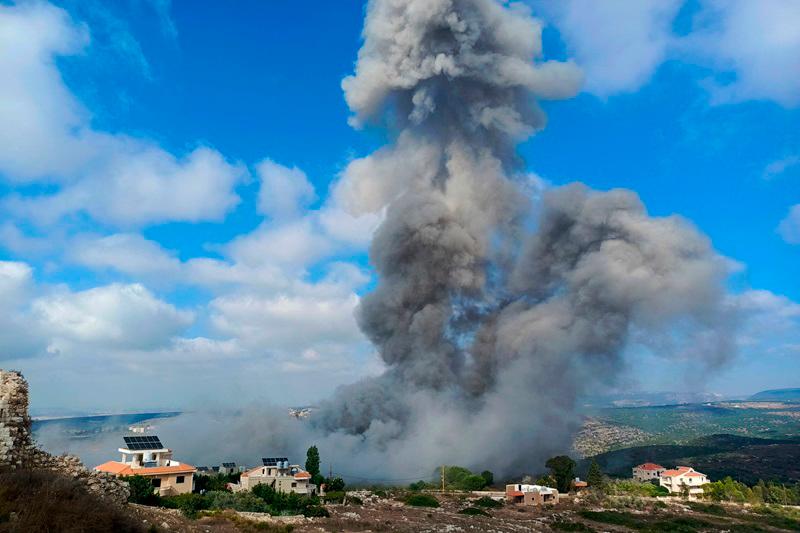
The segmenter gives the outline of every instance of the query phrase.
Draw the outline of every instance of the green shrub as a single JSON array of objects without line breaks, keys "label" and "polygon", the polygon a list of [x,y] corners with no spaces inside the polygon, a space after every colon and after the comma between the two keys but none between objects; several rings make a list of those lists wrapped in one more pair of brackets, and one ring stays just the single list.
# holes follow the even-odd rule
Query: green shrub
[{"label": "green shrub", "polygon": [[344,491],[345,487],[345,481],[340,477],[335,477],[333,478],[327,478],[324,482],[326,486],[325,488],[326,492],[339,492]]},{"label": "green shrub", "polygon": [[161,504],[163,507],[181,510],[187,517],[195,518],[198,512],[209,508],[209,499],[202,495],[192,493],[161,498]]},{"label": "green shrub", "polygon": [[346,494],[342,491],[332,491],[330,492],[326,492],[324,499],[326,503],[343,503]]},{"label": "green shrub", "polygon": [[429,484],[421,480],[420,481],[414,482],[409,484],[408,489],[412,491],[418,492],[428,488]]},{"label": "green shrub", "polygon": [[154,493],[154,489],[151,479],[138,475],[124,477],[124,479],[128,484],[130,489],[129,502],[146,505],[155,506],[160,504],[160,497]]},{"label": "green shrub", "polygon": [[477,491],[483,489],[486,485],[486,481],[483,476],[477,475],[469,475],[464,478],[461,482],[459,488],[462,490],[473,491]]},{"label": "green shrub", "polygon": [[270,507],[264,500],[250,491],[246,491],[237,493],[233,493],[222,491],[213,491],[206,494],[208,509],[223,510],[227,509],[246,512],[270,512]]},{"label": "green shrub", "polygon": [[487,496],[484,496],[471,503],[476,506],[486,508],[498,508],[503,506],[502,502],[494,499]]},{"label": "green shrub", "polygon": [[491,476],[493,480],[492,472],[486,471],[480,475],[475,474],[468,469],[460,466],[445,466],[445,478],[447,488],[454,490],[472,491],[476,490],[480,490],[487,485],[487,479]]},{"label": "green shrub", "polygon": [[477,515],[490,517],[490,514],[484,510],[477,507],[468,507],[457,512],[460,514],[470,515],[474,516]]},{"label": "green shrub", "polygon": [[199,475],[194,477],[194,492],[198,493],[202,493],[210,491],[231,491],[227,488],[228,483],[237,483],[240,479],[241,473],[235,473],[233,474],[225,474]]},{"label": "green shrub", "polygon": [[319,505],[311,505],[306,507],[303,511],[303,516],[308,517],[329,517],[330,515],[328,511],[323,506]]},{"label": "green shrub", "polygon": [[557,521],[551,524],[552,529],[560,531],[574,532],[583,533],[595,533],[594,529],[580,522],[575,522]]},{"label": "green shrub", "polygon": [[433,496],[428,494],[420,493],[417,493],[409,495],[405,498],[405,503],[408,505],[418,507],[428,507],[437,508],[440,506],[438,500]]},{"label": "green shrub", "polygon": [[605,484],[605,490],[608,494],[615,495],[625,495],[643,497],[652,497],[669,495],[668,489],[659,485],[647,482],[640,482],[632,480],[616,480]]}]

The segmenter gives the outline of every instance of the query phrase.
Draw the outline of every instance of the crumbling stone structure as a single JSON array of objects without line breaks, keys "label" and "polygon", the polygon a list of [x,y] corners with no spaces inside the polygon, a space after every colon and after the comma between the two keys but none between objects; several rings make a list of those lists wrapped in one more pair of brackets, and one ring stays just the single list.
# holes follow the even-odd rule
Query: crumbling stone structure
[{"label": "crumbling stone structure", "polygon": [[20,468],[28,465],[33,457],[35,448],[30,435],[31,427],[31,421],[28,412],[28,386],[21,374],[14,372],[8,372],[0,370],[0,466],[9,466],[13,468]]},{"label": "crumbling stone structure", "polygon": [[31,419],[28,411],[29,399],[28,384],[19,372],[0,370],[0,468],[20,469],[25,468],[51,471],[77,480],[85,484],[88,490],[99,495],[111,503],[125,504],[130,493],[127,483],[111,475],[86,469],[78,457],[66,455],[62,456],[53,456],[37,448],[33,440],[31,430]]}]

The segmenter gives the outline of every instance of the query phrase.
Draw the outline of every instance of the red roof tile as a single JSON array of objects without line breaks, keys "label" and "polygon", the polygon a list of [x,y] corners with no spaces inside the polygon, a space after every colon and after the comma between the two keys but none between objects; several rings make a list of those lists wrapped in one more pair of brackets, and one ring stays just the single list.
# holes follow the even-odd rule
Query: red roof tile
[{"label": "red roof tile", "polygon": [[645,464],[638,465],[636,468],[644,470],[664,470],[664,467],[660,465],[653,463],[643,463]]},{"label": "red roof tile", "polygon": [[115,461],[109,461],[105,463],[97,466],[96,465],[95,470],[102,472],[110,473],[119,476],[125,476],[140,475],[144,476],[168,474],[175,473],[192,473],[196,472],[195,467],[187,464],[182,464],[174,466],[138,468],[132,468],[127,464]]}]

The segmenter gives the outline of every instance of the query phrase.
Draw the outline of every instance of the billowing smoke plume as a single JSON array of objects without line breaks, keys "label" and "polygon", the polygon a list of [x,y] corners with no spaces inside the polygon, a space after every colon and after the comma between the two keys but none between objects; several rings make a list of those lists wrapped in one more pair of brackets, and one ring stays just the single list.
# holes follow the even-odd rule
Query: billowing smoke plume
[{"label": "billowing smoke plume", "polygon": [[[370,254],[379,279],[376,290],[364,297],[357,313],[362,329],[375,345],[388,368],[385,374],[341,389],[312,420],[317,430],[325,433],[330,452],[357,455],[363,471],[379,465],[382,472],[408,472],[409,464],[424,469],[444,462],[492,469],[501,473],[539,466],[545,455],[566,449],[576,423],[575,404],[580,395],[617,376],[622,366],[622,353],[632,341],[649,342],[658,349],[715,362],[729,354],[722,304],[725,266],[702,235],[680,218],[650,218],[635,194],[623,190],[599,194],[577,184],[545,192],[537,222],[532,223],[525,175],[514,146],[544,126],[545,117],[536,101],[574,96],[581,82],[580,71],[570,63],[536,62],[541,54],[541,27],[523,6],[488,0],[370,0],[356,73],[342,82],[355,124],[387,126],[393,139],[390,145],[350,165],[337,191],[356,213],[386,209],[386,219],[375,235]],[[682,346],[703,346],[696,352],[682,350]]]}]

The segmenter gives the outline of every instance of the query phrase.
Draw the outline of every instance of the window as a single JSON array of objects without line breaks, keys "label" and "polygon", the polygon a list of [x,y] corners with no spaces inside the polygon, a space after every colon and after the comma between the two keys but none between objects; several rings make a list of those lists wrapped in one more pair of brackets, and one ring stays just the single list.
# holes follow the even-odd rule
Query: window
[{"label": "window", "polygon": [[181,484],[185,482],[185,476],[177,476],[176,481],[177,484]]},{"label": "window", "polygon": [[151,482],[153,487],[158,488],[161,486],[161,479],[159,478],[153,478]]},{"label": "window", "polygon": [[292,488],[294,488],[298,485],[297,484],[296,482],[292,482],[291,485]]}]

